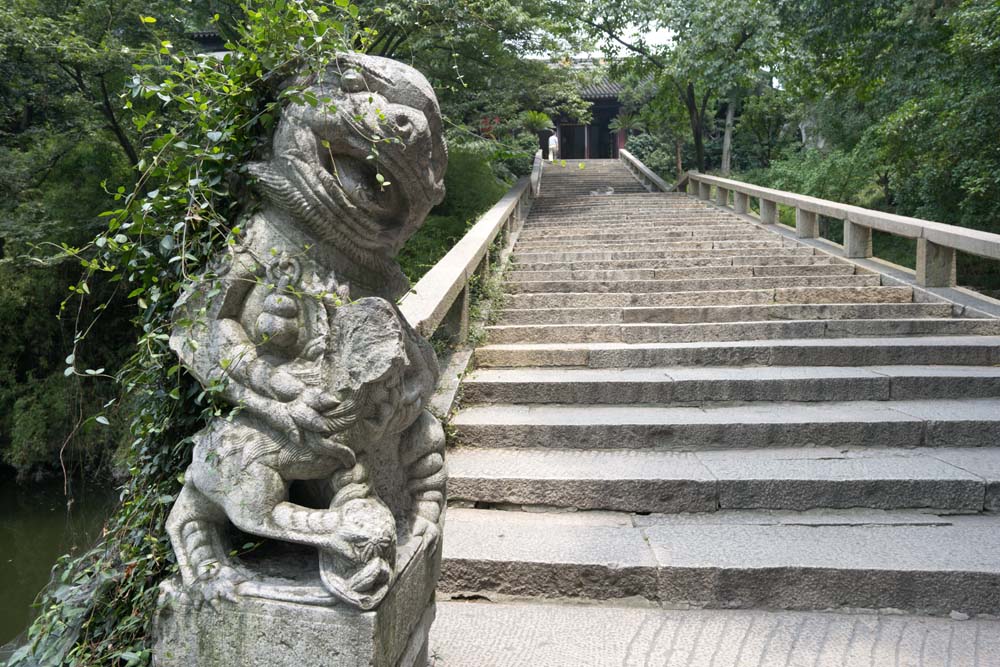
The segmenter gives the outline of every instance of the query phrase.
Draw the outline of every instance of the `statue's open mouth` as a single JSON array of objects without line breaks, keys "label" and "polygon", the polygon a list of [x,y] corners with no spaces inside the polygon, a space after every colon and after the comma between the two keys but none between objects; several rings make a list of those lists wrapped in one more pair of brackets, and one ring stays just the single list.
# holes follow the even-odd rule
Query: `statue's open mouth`
[{"label": "statue's open mouth", "polygon": [[373,159],[360,158],[350,155],[332,155],[326,154],[322,162],[324,169],[330,174],[337,189],[356,207],[367,217],[376,221],[382,226],[388,228],[395,226],[405,205],[405,198],[402,184],[395,181],[395,176]]}]

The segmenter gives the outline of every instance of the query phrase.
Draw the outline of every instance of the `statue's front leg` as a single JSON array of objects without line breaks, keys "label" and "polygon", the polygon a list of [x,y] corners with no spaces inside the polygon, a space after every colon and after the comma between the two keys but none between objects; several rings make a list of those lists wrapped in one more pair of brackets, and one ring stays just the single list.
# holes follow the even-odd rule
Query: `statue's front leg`
[{"label": "statue's front leg", "polygon": [[414,423],[403,435],[400,448],[400,457],[407,474],[407,488],[412,497],[411,534],[423,536],[432,547],[441,531],[446,497],[447,472],[444,461],[445,437],[440,421],[425,409]]}]

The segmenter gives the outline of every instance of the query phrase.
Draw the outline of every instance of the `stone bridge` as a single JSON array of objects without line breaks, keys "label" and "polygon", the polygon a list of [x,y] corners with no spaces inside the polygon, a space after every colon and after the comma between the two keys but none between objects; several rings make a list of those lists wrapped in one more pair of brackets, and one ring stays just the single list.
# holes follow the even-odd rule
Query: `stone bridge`
[{"label": "stone bridge", "polygon": [[[401,306],[417,327],[465,329],[469,274],[489,267],[484,249],[495,236],[516,244],[504,281],[505,300],[461,382],[460,407],[451,417],[450,484],[438,617],[432,637],[432,664],[454,667],[549,665],[814,665],[1000,665],[1000,596],[1000,372],[1000,303],[953,286],[955,249],[990,255],[1000,247],[990,236],[691,174],[697,195],[661,191],[665,186],[626,154],[625,161],[590,161],[565,167],[545,163],[540,194],[522,225],[527,184],[474,230],[449,266],[438,266]],[[871,258],[871,229],[918,238],[918,269],[915,273]],[[817,238],[819,214],[845,220],[844,248]],[[797,229],[775,224],[780,205],[798,207]]]}]

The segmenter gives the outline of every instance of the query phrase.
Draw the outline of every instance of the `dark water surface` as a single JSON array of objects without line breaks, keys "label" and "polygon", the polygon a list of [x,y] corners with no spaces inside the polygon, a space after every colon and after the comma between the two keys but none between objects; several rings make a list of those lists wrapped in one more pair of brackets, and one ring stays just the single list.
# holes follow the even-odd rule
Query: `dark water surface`
[{"label": "dark water surface", "polygon": [[0,648],[24,631],[34,615],[31,605],[37,594],[49,580],[52,568],[59,556],[67,552],[87,549],[99,535],[104,520],[115,505],[116,495],[112,483],[101,484],[74,482],[72,486],[74,500],[68,508],[61,478],[39,483],[17,484],[13,475],[0,469]]}]

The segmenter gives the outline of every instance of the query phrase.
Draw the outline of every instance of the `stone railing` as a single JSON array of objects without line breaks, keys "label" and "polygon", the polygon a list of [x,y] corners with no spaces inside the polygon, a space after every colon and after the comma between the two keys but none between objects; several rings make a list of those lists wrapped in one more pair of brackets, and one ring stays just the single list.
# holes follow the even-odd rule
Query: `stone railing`
[{"label": "stone railing", "polygon": [[619,159],[640,182],[651,192],[669,192],[675,188],[667,183],[629,152],[625,149],[619,149]]},{"label": "stone railing", "polygon": [[713,200],[721,206],[730,207],[737,213],[750,214],[750,197],[759,199],[759,220],[765,224],[778,224],[778,204],[795,208],[795,230],[798,238],[817,238],[819,234],[819,216],[840,220],[844,226],[844,256],[850,258],[872,258],[872,230],[917,240],[916,277],[918,285],[929,287],[950,287],[956,284],[956,250],[1000,261],[1000,235],[862,208],[694,172],[688,172],[678,185],[678,189],[695,195],[704,200]]},{"label": "stone railing", "polygon": [[521,178],[495,205],[480,217],[476,223],[456,245],[422,277],[399,303],[400,310],[409,323],[422,335],[428,338],[441,327],[453,341],[463,342],[468,333],[470,296],[470,280],[475,276],[485,277],[490,269],[490,250],[498,237],[502,248],[508,249],[515,234],[520,230],[541,184],[542,160],[539,150],[534,159],[532,174]]},{"label": "stone railing", "polygon": [[537,197],[540,192],[541,183],[542,165],[543,159],[541,150],[538,150],[534,157],[532,170],[530,178],[531,182],[532,196]]}]

